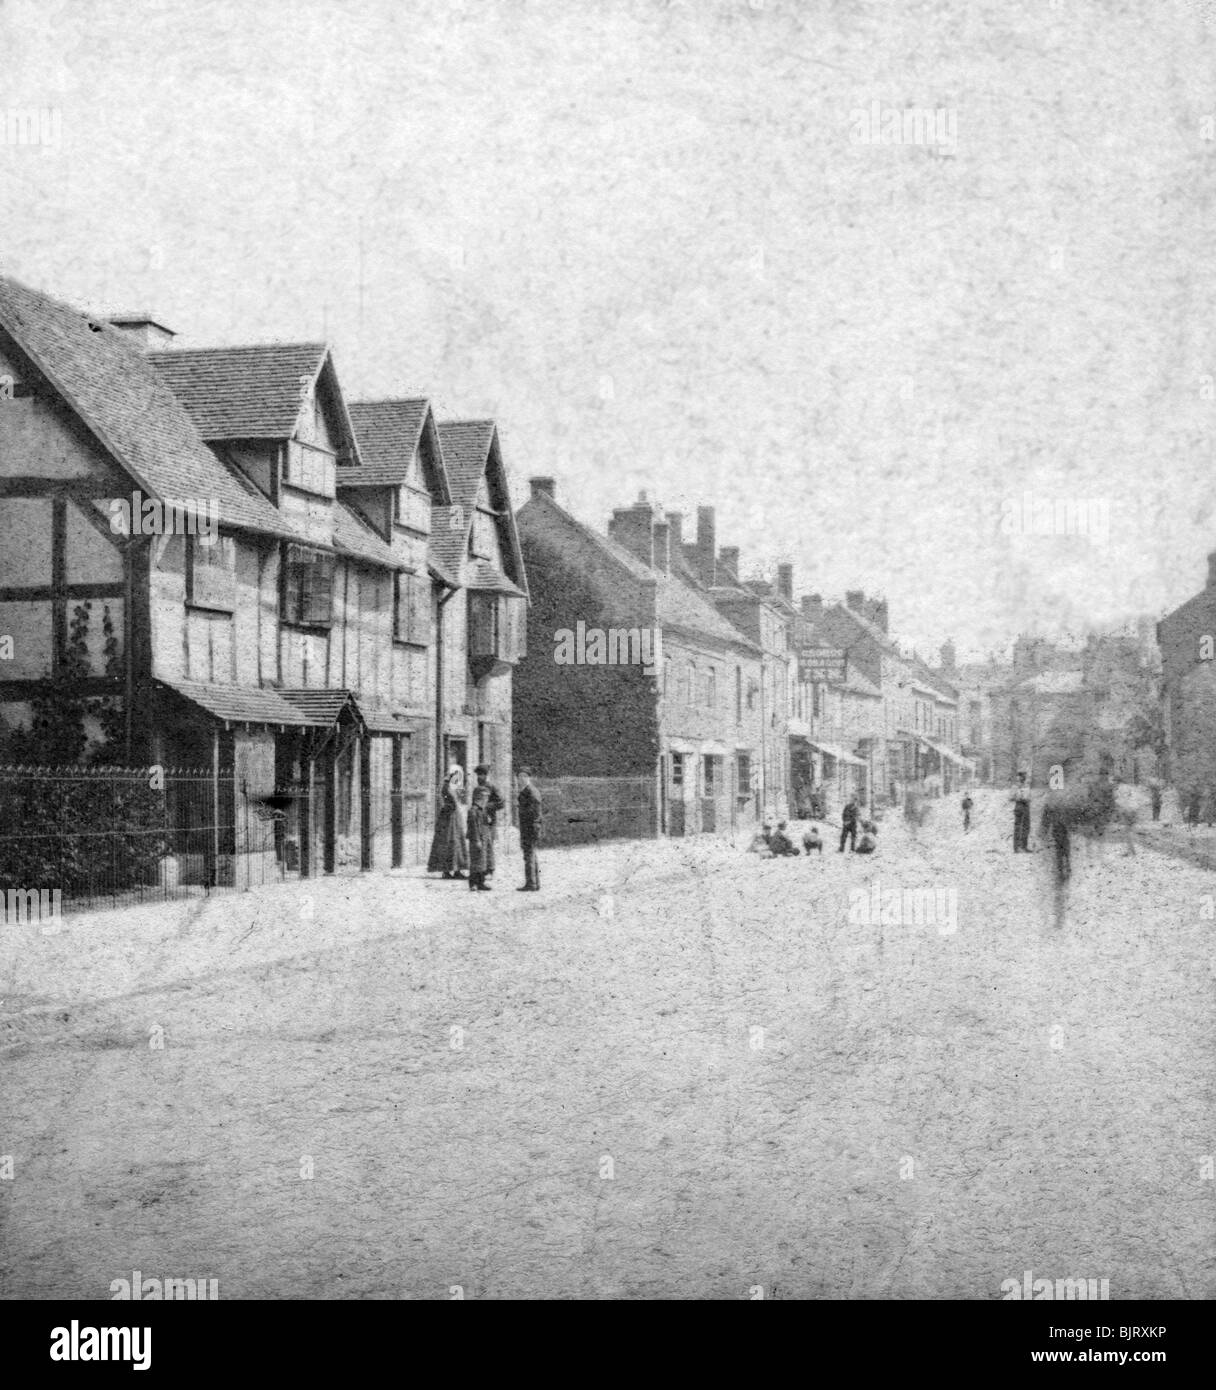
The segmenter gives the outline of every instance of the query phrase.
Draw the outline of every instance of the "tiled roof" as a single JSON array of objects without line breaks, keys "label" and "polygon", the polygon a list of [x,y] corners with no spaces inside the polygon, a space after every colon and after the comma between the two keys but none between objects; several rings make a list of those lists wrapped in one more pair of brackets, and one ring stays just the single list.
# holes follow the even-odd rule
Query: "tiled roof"
[{"label": "tiled roof", "polygon": [[374,702],[363,696],[358,696],[356,701],[367,728],[373,732],[388,733],[415,732],[424,726],[427,721],[426,716],[417,712],[395,709],[381,702]]},{"label": "tiled roof", "polygon": [[477,560],[471,564],[466,574],[465,586],[471,590],[499,592],[523,597],[523,591],[486,560]]},{"label": "tiled roof", "polygon": [[0,277],[0,322],[141,489],[160,499],[204,497],[218,501],[221,523],[279,536],[293,536],[297,533],[264,496],[222,465],[203,441],[184,407],[148,360],[120,330],[91,321],[74,310],[7,277]]},{"label": "tiled roof", "polygon": [[426,398],[369,402],[352,402],[348,408],[359,442],[363,466],[344,470],[339,476],[343,486],[396,486],[405,480],[413,455],[418,446],[428,407]]},{"label": "tiled roof", "polygon": [[204,440],[247,439],[287,439],[294,436],[301,408],[301,377],[316,378],[328,351],[325,343],[306,343],[159,351],[147,356],[185,406]]},{"label": "tiled roof", "polygon": [[652,569],[616,542],[585,525],[563,509],[546,493],[532,498],[522,510],[548,508],[637,579],[655,585],[655,620],[661,627],[681,630],[749,651],[758,653],[761,649],[748,639],[693,588],[678,577]]},{"label": "tiled roof", "polygon": [[882,698],[882,692],[878,687],[859,671],[850,666],[846,670],[846,679],[842,682],[830,682],[833,686],[851,693],[856,693],[877,698]]},{"label": "tiled roof", "polygon": [[342,502],[338,501],[333,504],[334,545],[338,552],[397,569],[403,568],[403,563],[386,542],[351,509]]},{"label": "tiled roof", "polygon": [[495,426],[493,421],[441,422],[438,427],[440,446],[448,479],[452,505],[461,507],[462,528],[454,530],[449,525],[450,510],[446,505],[433,508],[429,551],[443,566],[459,576],[467,550],[478,488],[485,473]]},{"label": "tiled roof", "polygon": [[184,680],[164,681],[159,682],[218,719],[234,723],[242,722],[304,726],[318,722],[282,697],[280,693],[271,689],[236,686],[222,686]]},{"label": "tiled roof", "polygon": [[844,614],[859,628],[876,642],[882,651],[889,655],[901,656],[897,645],[879,626],[856,610],[849,607],[844,602],[832,606],[827,612]]},{"label": "tiled roof", "polygon": [[353,694],[349,689],[321,687],[283,689],[277,692],[283,700],[306,716],[308,723],[327,726],[336,722],[343,709],[355,700]]},{"label": "tiled roof", "polygon": [[485,469],[495,427],[493,420],[441,422],[438,427],[440,442],[452,492],[452,502],[471,506],[475,500],[478,488]]}]

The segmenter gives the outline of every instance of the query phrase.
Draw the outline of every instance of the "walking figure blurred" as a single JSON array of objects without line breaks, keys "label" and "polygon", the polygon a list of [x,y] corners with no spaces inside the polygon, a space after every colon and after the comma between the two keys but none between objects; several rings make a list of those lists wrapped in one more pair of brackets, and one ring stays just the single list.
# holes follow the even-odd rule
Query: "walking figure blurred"
[{"label": "walking figure blurred", "polygon": [[973,806],[973,801],[969,794],[964,794],[961,804],[963,815],[963,826],[964,832],[968,832],[971,827],[971,814]]},{"label": "walking figure blurred", "polygon": [[1014,852],[1029,852],[1030,810],[1030,791],[1027,785],[1027,773],[1018,772],[1018,783],[1011,797],[1014,808]]}]

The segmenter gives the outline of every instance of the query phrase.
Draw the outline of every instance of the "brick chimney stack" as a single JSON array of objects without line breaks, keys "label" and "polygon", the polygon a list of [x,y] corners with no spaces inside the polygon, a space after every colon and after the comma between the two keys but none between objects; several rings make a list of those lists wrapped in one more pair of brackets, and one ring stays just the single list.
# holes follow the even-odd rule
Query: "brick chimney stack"
[{"label": "brick chimney stack", "polygon": [[553,477],[545,476],[536,476],[529,480],[531,496],[534,499],[544,495],[555,502],[555,481]]},{"label": "brick chimney stack", "polygon": [[865,599],[865,595],[864,590],[848,590],[845,595],[846,605],[849,609],[858,612],[862,612],[864,607]]},{"label": "brick chimney stack", "polygon": [[811,622],[819,621],[823,612],[823,599],[821,594],[817,594],[804,595],[801,599],[801,609],[803,617]]},{"label": "brick chimney stack", "polygon": [[947,675],[954,674],[956,669],[956,648],[952,640],[948,639],[942,646],[940,650],[940,664],[942,672]]},{"label": "brick chimney stack", "polygon": [[649,567],[655,567],[654,531],[655,527],[654,510],[643,491],[633,507],[615,510],[608,527],[609,536],[636,558]]},{"label": "brick chimney stack", "polygon": [[143,352],[161,351],[170,348],[176,333],[159,322],[149,311],[134,312],[109,316],[106,320],[110,325],[118,329]]},{"label": "brick chimney stack", "polygon": [[783,599],[792,604],[793,600],[793,564],[784,563],[777,566],[777,593]]},{"label": "brick chimney stack", "polygon": [[666,519],[670,535],[670,555],[673,563],[683,558],[684,552],[683,521],[683,514],[678,512],[666,512]]},{"label": "brick chimney stack", "polygon": [[654,567],[665,574],[670,573],[671,563],[670,538],[670,525],[666,522],[660,523],[656,522],[653,527],[653,537]]},{"label": "brick chimney stack", "polygon": [[719,551],[719,578],[724,580],[731,579],[738,581],[739,577],[740,549],[736,547],[722,547]]},{"label": "brick chimney stack", "polygon": [[708,586],[713,586],[716,579],[716,556],[715,509],[711,506],[699,506],[697,510],[697,536],[696,541],[697,569],[702,582]]}]

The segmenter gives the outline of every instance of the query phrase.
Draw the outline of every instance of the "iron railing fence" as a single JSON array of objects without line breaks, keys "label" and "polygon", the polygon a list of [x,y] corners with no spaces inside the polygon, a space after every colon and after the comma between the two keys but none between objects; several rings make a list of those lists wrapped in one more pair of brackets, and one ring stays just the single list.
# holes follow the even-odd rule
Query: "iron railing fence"
[{"label": "iron railing fence", "polygon": [[247,888],[282,878],[282,859],[276,851],[277,811],[238,788],[233,769],[152,768],[4,766],[0,768],[0,890],[59,890],[63,905],[78,908],[162,900],[226,888]]}]

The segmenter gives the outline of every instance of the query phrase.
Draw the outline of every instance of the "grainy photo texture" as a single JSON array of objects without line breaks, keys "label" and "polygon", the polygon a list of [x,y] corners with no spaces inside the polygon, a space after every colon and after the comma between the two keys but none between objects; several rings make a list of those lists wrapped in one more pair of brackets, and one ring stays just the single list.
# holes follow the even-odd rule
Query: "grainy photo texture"
[{"label": "grainy photo texture", "polygon": [[[212,0],[2,0],[0,50],[0,1298],[26,1300],[1193,1300],[1214,1297],[1213,941],[1216,930],[1216,262],[1211,253],[1216,106],[1216,9],[1197,0]],[[142,1360],[143,1343],[73,1321],[57,1331],[50,1358]],[[1090,1359],[1144,1359],[1149,1330],[1084,1309],[1115,1330]]]}]

